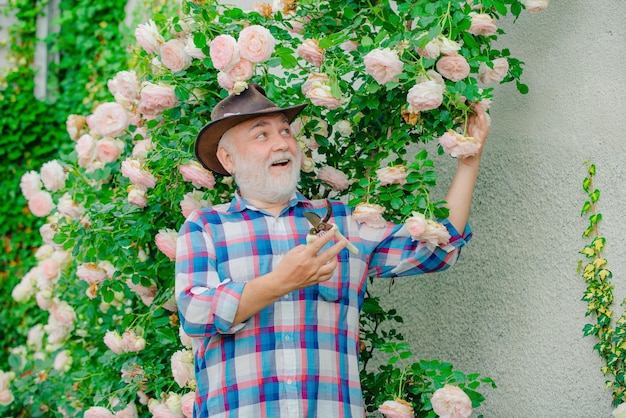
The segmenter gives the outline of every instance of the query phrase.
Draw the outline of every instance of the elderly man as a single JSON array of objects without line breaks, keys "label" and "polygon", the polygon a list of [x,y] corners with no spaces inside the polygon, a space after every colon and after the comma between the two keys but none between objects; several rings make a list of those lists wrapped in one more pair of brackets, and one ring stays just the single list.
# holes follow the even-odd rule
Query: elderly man
[{"label": "elderly man", "polygon": [[[461,159],[446,198],[451,213],[444,223],[451,236],[449,245],[434,248],[412,240],[405,226],[389,223],[385,228],[375,229],[352,220],[352,208],[338,201],[332,202],[330,222],[342,233],[339,240],[334,233],[322,234],[307,245],[307,236],[312,225],[304,214],[312,211],[322,218],[327,212],[327,202],[307,199],[297,191],[302,155],[289,125],[306,105],[280,108],[268,99],[260,86],[250,85],[246,91],[223,99],[212,112],[212,121],[203,128],[196,139],[196,155],[200,162],[215,173],[233,176],[238,188],[233,202],[197,210],[190,215],[180,230],[176,262],[176,295],[183,329],[193,340],[197,386],[194,417],[364,417],[365,411],[359,376],[359,317],[368,276],[395,277],[443,270],[454,263],[471,234],[466,224],[481,155]],[[488,133],[488,119],[479,108],[468,124],[469,133],[483,142]],[[347,251],[348,240],[357,251]]]}]

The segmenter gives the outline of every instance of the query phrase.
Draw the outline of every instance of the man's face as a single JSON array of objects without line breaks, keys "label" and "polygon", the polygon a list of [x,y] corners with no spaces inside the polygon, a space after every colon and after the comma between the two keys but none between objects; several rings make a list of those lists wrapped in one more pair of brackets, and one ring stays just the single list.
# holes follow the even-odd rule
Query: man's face
[{"label": "man's face", "polygon": [[282,203],[288,201],[296,189],[299,178],[301,163],[301,150],[292,134],[289,122],[283,114],[278,114],[259,117],[242,123],[230,129],[224,136],[218,152],[218,157],[226,169],[233,174],[242,195],[247,198],[254,198],[269,203]]}]

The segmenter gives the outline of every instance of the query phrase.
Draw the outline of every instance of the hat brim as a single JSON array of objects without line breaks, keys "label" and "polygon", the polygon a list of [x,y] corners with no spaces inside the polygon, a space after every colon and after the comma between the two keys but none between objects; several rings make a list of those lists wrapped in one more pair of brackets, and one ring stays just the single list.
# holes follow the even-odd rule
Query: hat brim
[{"label": "hat brim", "polygon": [[201,165],[215,173],[227,176],[230,175],[218,160],[217,153],[219,142],[224,133],[233,127],[248,120],[261,116],[284,113],[290,124],[297,116],[308,104],[301,104],[292,107],[268,109],[252,113],[230,115],[215,121],[210,122],[202,128],[197,137],[195,143],[195,154]]}]

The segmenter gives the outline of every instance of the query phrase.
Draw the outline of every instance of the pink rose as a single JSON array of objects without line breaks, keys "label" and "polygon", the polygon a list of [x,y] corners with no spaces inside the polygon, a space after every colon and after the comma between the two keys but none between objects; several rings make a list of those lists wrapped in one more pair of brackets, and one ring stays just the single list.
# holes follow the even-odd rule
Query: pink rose
[{"label": "pink rose", "polygon": [[436,40],[431,40],[422,48],[418,48],[416,49],[419,55],[424,58],[430,59],[434,59],[440,56],[441,52],[440,43]]},{"label": "pink rose", "polygon": [[235,81],[226,73],[222,71],[220,71],[217,76],[217,81],[219,86],[229,92],[233,92],[234,91],[234,87]]},{"label": "pink rose", "polygon": [[104,138],[96,142],[96,153],[99,160],[105,163],[110,163],[118,160],[122,153],[124,149],[124,142],[120,140],[109,137],[104,137]]},{"label": "pink rose", "polygon": [[136,187],[133,185],[128,188],[128,194],[127,198],[128,202],[140,208],[145,208],[147,204],[147,195],[145,191],[141,189]]},{"label": "pink rose", "polygon": [[30,200],[37,192],[41,191],[42,185],[41,179],[39,174],[35,171],[30,171],[23,174],[20,181],[20,185],[21,191],[25,199]]},{"label": "pink rose", "polygon": [[190,182],[197,188],[202,188],[213,189],[216,183],[215,178],[211,172],[203,167],[196,161],[191,161],[187,163],[178,165],[178,170],[185,181]]},{"label": "pink rose", "polygon": [[91,119],[90,119],[98,133],[103,136],[118,136],[124,133],[128,127],[130,122],[129,115],[125,108],[117,102],[107,102],[96,107]]},{"label": "pink rose", "polygon": [[74,309],[66,302],[62,301],[53,305],[50,310],[50,317],[59,324],[67,327],[72,328],[76,320],[76,314]]},{"label": "pink rose", "polygon": [[91,407],[85,411],[83,417],[84,418],[115,418],[113,414],[107,409],[103,407]]},{"label": "pink rose", "polygon": [[171,366],[174,379],[181,388],[186,386],[187,384],[195,379],[194,368],[194,358],[192,350],[179,350],[172,355],[171,360]]},{"label": "pink rose", "polygon": [[76,275],[79,278],[90,284],[99,284],[103,282],[107,277],[106,271],[94,263],[90,262],[91,263],[84,263],[77,267]]},{"label": "pink rose", "polygon": [[358,49],[358,42],[351,40],[343,42],[340,46],[340,48],[344,50],[347,53],[355,51]]},{"label": "pink rose", "polygon": [[147,306],[151,305],[156,295],[157,289],[156,285],[152,284],[149,288],[140,284],[134,284],[130,278],[126,282],[127,286],[136,294],[140,297],[143,303]]},{"label": "pink rose", "polygon": [[194,38],[193,36],[189,36],[186,38],[184,50],[190,57],[198,59],[202,59],[206,58],[206,56],[202,50],[202,48],[200,48],[195,45]]},{"label": "pink rose", "polygon": [[319,68],[324,60],[325,52],[322,48],[319,47],[319,41],[312,39],[305,39],[297,48],[296,53],[307,62],[314,66]]},{"label": "pink rose", "polygon": [[306,95],[310,88],[316,83],[324,84],[328,84],[329,80],[329,78],[327,75],[318,73],[312,73],[302,85],[301,90],[304,95]]},{"label": "pink rose", "polygon": [[177,39],[172,39],[164,43],[160,49],[161,63],[173,72],[181,71],[187,69],[191,64],[192,58],[185,50],[186,43],[181,40]]},{"label": "pink rose", "polygon": [[138,418],[138,412],[136,407],[134,403],[131,402],[123,409],[115,413],[115,418]]},{"label": "pink rose", "polygon": [[473,0],[466,0],[465,3],[465,4],[469,5],[472,10],[479,10],[482,6],[479,4],[475,4]]},{"label": "pink rose", "polygon": [[60,263],[56,260],[52,258],[44,259],[40,264],[41,272],[44,277],[48,279],[54,279],[58,277],[60,272]]},{"label": "pink rose", "polygon": [[29,300],[34,294],[36,289],[34,285],[30,282],[23,279],[12,289],[11,296],[15,301],[20,302],[24,302]]},{"label": "pink rose", "polygon": [[522,2],[527,10],[532,13],[534,13],[539,12],[544,10],[548,7],[549,1],[550,0],[522,0]]},{"label": "pink rose", "polygon": [[152,138],[146,138],[136,142],[133,148],[132,153],[132,157],[140,161],[144,161],[147,157],[149,151],[153,149],[153,145],[151,139]]},{"label": "pink rose", "polygon": [[65,193],[59,198],[59,202],[57,204],[57,208],[60,213],[73,219],[80,219],[85,212],[85,208],[74,201],[69,193]]},{"label": "pink rose", "polygon": [[142,168],[141,163],[137,160],[132,158],[128,158],[122,162],[121,171],[122,175],[128,178],[138,189],[145,190],[148,188],[154,188],[156,184],[156,178],[148,171]]},{"label": "pink rose", "polygon": [[482,83],[499,83],[504,79],[508,72],[509,68],[509,64],[507,58],[497,58],[492,61],[493,68],[482,62],[479,69],[479,78]]},{"label": "pink rose", "polygon": [[104,342],[107,347],[112,351],[117,354],[121,354],[123,351],[122,336],[116,331],[107,331],[104,337]]},{"label": "pink rose", "polygon": [[218,36],[211,41],[209,45],[209,54],[215,68],[221,71],[229,71],[240,59],[237,42],[231,35],[224,34]]},{"label": "pink rose", "polygon": [[27,336],[27,347],[33,350],[33,351],[37,351],[41,349],[43,345],[43,338],[45,334],[43,330],[43,324],[37,324],[29,329]]},{"label": "pink rose", "polygon": [[142,350],[145,348],[146,342],[144,338],[135,334],[134,330],[126,330],[122,335],[122,347],[125,352],[137,352]]},{"label": "pink rose", "polygon": [[41,190],[37,192],[32,195],[28,202],[29,209],[33,215],[39,217],[43,217],[49,215],[55,207],[55,205],[49,192]]},{"label": "pink rose", "polygon": [[410,403],[402,399],[397,399],[395,400],[388,400],[383,403],[378,409],[381,414],[390,418],[414,418],[414,412],[413,408]]},{"label": "pink rose", "polygon": [[152,120],[161,115],[164,110],[170,109],[177,105],[179,101],[175,94],[173,87],[148,83],[141,91],[140,95],[139,110],[144,117],[149,120]]},{"label": "pink rose", "polygon": [[381,186],[396,184],[403,185],[407,183],[406,179],[408,174],[406,171],[406,167],[401,165],[394,165],[396,166],[385,167],[378,170],[376,172],[378,178]]},{"label": "pink rose", "polygon": [[75,145],[75,150],[77,154],[79,167],[80,166],[84,168],[88,166],[93,160],[96,156],[96,141],[90,134],[86,134],[81,136],[78,140]]},{"label": "pink rose", "polygon": [[176,256],[176,250],[177,232],[173,230],[167,228],[165,229],[159,230],[155,237],[155,243],[159,250],[164,254],[171,260],[175,260]]},{"label": "pink rose", "polygon": [[52,225],[48,223],[42,225],[39,229],[40,236],[42,237],[43,242],[50,245],[54,246],[58,245],[53,241],[54,236],[56,232]]},{"label": "pink rose", "polygon": [[407,219],[405,223],[410,235],[414,240],[420,236],[424,233],[427,227],[426,219],[423,215],[413,211],[413,216]]},{"label": "pink rose", "polygon": [[61,165],[57,160],[52,160],[43,164],[41,170],[41,179],[46,189],[50,191],[57,191],[65,187],[65,183],[67,175],[66,174],[63,167]]},{"label": "pink rose", "polygon": [[386,210],[383,206],[375,204],[363,203],[359,203],[355,208],[353,212],[352,216],[355,221],[360,224],[364,224],[372,228],[383,228],[388,224],[382,216],[382,213]]},{"label": "pink rose", "polygon": [[159,404],[152,407],[154,408],[149,410],[152,414],[152,418],[179,418],[182,416],[181,415],[170,410],[168,406],[164,404]]},{"label": "pink rose", "polygon": [[397,76],[402,72],[403,64],[399,58],[397,52],[387,48],[382,49],[378,48],[369,52],[364,58],[365,71],[375,79],[380,84],[385,84],[391,81],[397,81]]},{"label": "pink rose", "polygon": [[443,92],[444,88],[440,84],[433,80],[430,80],[421,82],[412,87],[407,94],[407,101],[412,112],[417,112],[435,109],[440,106],[443,100]]},{"label": "pink rose", "polygon": [[321,180],[329,184],[334,190],[338,191],[342,191],[347,189],[351,183],[348,178],[346,174],[337,169],[333,167],[327,166],[323,166],[318,172],[317,177]]},{"label": "pink rose", "polygon": [[194,191],[187,193],[183,196],[183,200],[180,202],[181,212],[185,218],[189,216],[194,210],[199,209],[203,207],[207,207],[211,205],[210,200],[202,199],[203,193],[195,189]]},{"label": "pink rose", "polygon": [[456,54],[461,48],[460,44],[450,39],[443,35],[439,35],[436,40],[440,49],[440,53],[445,55]]},{"label": "pink rose", "polygon": [[497,27],[495,21],[489,14],[483,13],[470,12],[471,24],[470,28],[466,30],[471,34],[476,35],[489,36],[495,34],[497,30]]},{"label": "pink rose", "polygon": [[11,404],[14,400],[15,399],[13,394],[11,390],[9,389],[3,389],[1,390],[0,391],[0,405],[3,406],[7,406]]},{"label": "pink rose", "polygon": [[411,217],[406,220],[405,224],[413,240],[425,242],[427,245],[434,246],[447,245],[450,239],[450,235],[445,226],[435,221],[428,219],[421,213],[417,212],[413,212]]},{"label": "pink rose", "polygon": [[186,394],[181,397],[181,406],[183,415],[187,418],[193,418],[193,411],[195,400],[195,392],[187,392]]},{"label": "pink rose", "polygon": [[425,73],[419,75],[417,79],[417,83],[420,83],[428,81],[433,81],[440,85],[445,89],[445,82],[443,78],[439,73],[434,70],[429,70]]},{"label": "pink rose", "polygon": [[449,130],[438,139],[445,152],[456,158],[464,158],[478,154],[481,147],[481,143],[472,137],[466,137],[459,133],[453,130]]},{"label": "pink rose", "polygon": [[447,79],[454,81],[459,81],[469,76],[470,72],[470,67],[468,62],[462,55],[456,54],[442,56],[437,62],[436,65],[437,72]]},{"label": "pink rose", "polygon": [[149,19],[148,23],[139,24],[135,31],[135,37],[138,43],[147,53],[151,54],[155,54],[159,51],[160,45],[162,45],[164,41],[163,37],[159,32],[154,21]]},{"label": "pink rose", "polygon": [[[237,82],[244,82],[251,78],[254,73],[254,64],[250,61],[241,57],[240,59],[229,71],[223,72],[228,78],[233,85]],[[234,90],[232,88],[228,89],[226,90]]]},{"label": "pink rose", "polygon": [[271,56],[274,51],[275,43],[276,42],[269,30],[259,25],[252,25],[243,29],[239,34],[238,45],[240,56],[254,63],[257,63],[267,61]]},{"label": "pink rose", "polygon": [[113,79],[108,80],[107,85],[108,89],[115,98],[116,102],[127,108],[139,98],[140,84],[137,75],[134,71],[119,71]]},{"label": "pink rose", "polygon": [[84,127],[86,123],[86,118],[83,116],[74,114],[70,114],[66,120],[66,129],[71,139],[76,140],[81,136]]},{"label": "pink rose", "polygon": [[71,367],[73,359],[72,358],[69,350],[63,350],[56,355],[53,364],[53,368],[58,371],[65,372],[69,371]]},{"label": "pink rose", "polygon": [[331,110],[340,107],[342,103],[342,99],[334,96],[331,89],[330,85],[317,82],[313,82],[305,94],[308,99],[310,99],[313,104],[317,106],[321,106]]},{"label": "pink rose", "polygon": [[471,400],[467,394],[457,386],[447,384],[443,387],[435,391],[431,399],[433,410],[438,416],[452,418],[469,418],[472,412],[472,405]]}]

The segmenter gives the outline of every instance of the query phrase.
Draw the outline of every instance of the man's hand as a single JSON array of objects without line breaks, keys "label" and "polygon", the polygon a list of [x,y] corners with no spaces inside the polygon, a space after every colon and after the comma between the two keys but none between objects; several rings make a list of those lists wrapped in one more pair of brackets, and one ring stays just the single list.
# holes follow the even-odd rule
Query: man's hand
[{"label": "man's hand", "polygon": [[244,321],[281,297],[295,290],[306,287],[329,280],[333,275],[338,263],[337,256],[347,243],[345,239],[338,242],[324,251],[320,250],[335,237],[334,233],[326,233],[307,245],[300,245],[289,251],[279,263],[274,270],[267,274],[248,281],[244,288],[233,324],[237,324]]},{"label": "man's hand", "polygon": [[277,280],[281,281],[280,285],[285,287],[285,293],[329,280],[332,276],[337,266],[338,261],[337,256],[347,245],[347,241],[344,239],[339,241],[329,248],[323,251],[321,251],[324,246],[335,238],[333,231],[329,231],[313,240],[308,245],[301,245],[289,251],[274,270]]},{"label": "man's hand", "polygon": [[474,112],[468,118],[466,129],[467,135],[474,138],[481,143],[481,153],[490,129],[490,120],[488,115],[487,115],[485,106],[480,103],[471,103],[470,107]]},{"label": "man's hand", "polygon": [[471,136],[480,142],[481,146],[477,154],[466,158],[459,158],[457,170],[446,195],[447,206],[450,211],[448,219],[453,226],[461,233],[465,228],[469,215],[473,193],[477,179],[480,163],[481,156],[484,149],[485,141],[489,133],[490,123],[484,104],[478,103],[471,103],[471,107],[474,113],[469,116],[467,123],[466,130],[467,136]]}]

